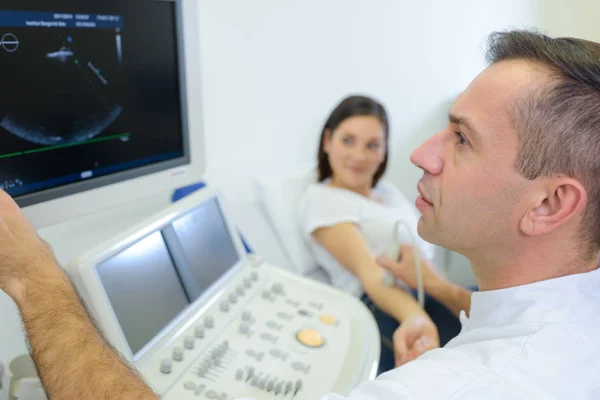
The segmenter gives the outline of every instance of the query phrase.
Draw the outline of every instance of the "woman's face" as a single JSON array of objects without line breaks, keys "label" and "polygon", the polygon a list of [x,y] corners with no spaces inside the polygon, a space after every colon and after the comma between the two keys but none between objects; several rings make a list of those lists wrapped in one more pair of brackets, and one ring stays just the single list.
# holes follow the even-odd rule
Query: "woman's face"
[{"label": "woman's face", "polygon": [[386,151],[386,143],[384,127],[378,118],[374,116],[353,116],[345,120],[330,134],[326,133],[324,140],[324,150],[328,157],[332,170],[332,180],[336,185],[355,190],[363,190],[372,188],[373,177],[385,159]]}]

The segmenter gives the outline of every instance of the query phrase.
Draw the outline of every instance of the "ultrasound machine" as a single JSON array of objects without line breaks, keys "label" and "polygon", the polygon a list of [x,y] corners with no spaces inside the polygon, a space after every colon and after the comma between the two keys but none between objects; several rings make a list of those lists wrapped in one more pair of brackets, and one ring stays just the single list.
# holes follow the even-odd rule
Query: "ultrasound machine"
[{"label": "ultrasound machine", "polygon": [[67,267],[67,271],[105,336],[125,358],[132,362],[155,391],[166,399],[204,398],[221,400],[245,397],[260,399],[317,399],[329,392],[346,394],[359,383],[375,377],[380,352],[377,326],[370,313],[358,299],[334,288],[283,270],[246,253],[218,192],[211,188],[205,188],[180,201],[129,231],[102,244],[78,258]]},{"label": "ultrasound machine", "polygon": [[[170,197],[173,190],[203,180],[205,164],[199,80],[198,11],[195,0],[0,0],[0,69],[4,78],[0,101],[0,187],[14,198],[43,238],[50,243],[107,341],[139,371],[156,393],[167,400],[248,398],[316,400],[329,391],[347,395],[356,385],[375,376],[380,353],[378,328],[371,314],[356,297],[286,270],[287,265],[272,265],[245,250],[224,201],[215,188],[208,186],[172,204]],[[27,353],[19,317],[11,301],[0,297],[4,342],[0,350],[0,361]],[[14,399],[7,386],[6,398]]]}]

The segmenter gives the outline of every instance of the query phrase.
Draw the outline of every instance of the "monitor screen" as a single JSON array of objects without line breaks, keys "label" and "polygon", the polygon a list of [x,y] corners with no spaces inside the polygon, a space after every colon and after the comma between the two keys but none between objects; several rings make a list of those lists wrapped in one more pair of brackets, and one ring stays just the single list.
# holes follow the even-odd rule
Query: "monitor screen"
[{"label": "monitor screen", "polygon": [[202,204],[192,211],[174,221],[172,227],[179,249],[177,254],[181,259],[173,255],[177,260],[177,264],[190,298],[192,302],[199,297],[223,275],[240,261],[238,253],[232,239],[218,202],[216,198]]},{"label": "monitor screen", "polygon": [[131,350],[134,355],[151,340],[182,311],[190,304],[183,287],[161,233],[155,232],[118,254],[109,259],[97,267],[98,274]]},{"label": "monitor screen", "polygon": [[19,204],[28,205],[181,164],[188,163],[187,139],[185,131],[185,113],[182,104],[182,76],[180,69],[178,10],[176,1],[128,0],[83,1],[79,0],[0,0],[0,67],[3,89],[0,93],[0,186],[17,199],[38,199]]}]

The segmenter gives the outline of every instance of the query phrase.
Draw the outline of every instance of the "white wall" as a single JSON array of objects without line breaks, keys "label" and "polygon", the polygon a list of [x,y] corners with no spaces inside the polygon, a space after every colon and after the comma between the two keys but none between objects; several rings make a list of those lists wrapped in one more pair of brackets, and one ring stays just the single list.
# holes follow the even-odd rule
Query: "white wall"
[{"label": "white wall", "polygon": [[555,0],[542,0],[538,6],[538,13],[540,20],[539,27],[545,32],[553,36],[570,37],[577,37],[600,42],[600,25],[597,20],[600,15],[600,2],[596,0],[577,0],[573,1]]},{"label": "white wall", "polygon": [[275,167],[279,169],[314,160],[319,131],[328,113],[343,96],[357,92],[373,95],[388,105],[392,127],[392,161],[388,176],[410,195],[416,195],[415,182],[421,174],[407,161],[411,150],[442,126],[451,101],[484,66],[481,46],[488,32],[513,26],[530,27],[537,24],[538,0],[470,1],[415,1],[379,0],[375,1],[317,0],[298,1],[258,0],[250,2],[225,0],[215,1],[199,1],[199,22],[208,172],[215,174],[229,171],[233,168],[248,171],[266,171]]}]

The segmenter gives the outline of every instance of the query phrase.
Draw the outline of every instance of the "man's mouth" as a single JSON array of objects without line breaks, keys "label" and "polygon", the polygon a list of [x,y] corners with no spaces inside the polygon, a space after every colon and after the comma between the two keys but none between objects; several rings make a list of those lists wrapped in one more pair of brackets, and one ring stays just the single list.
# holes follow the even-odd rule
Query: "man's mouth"
[{"label": "man's mouth", "polygon": [[426,206],[433,206],[433,203],[423,189],[422,188],[420,183],[417,187],[418,193],[419,191],[419,196],[417,199],[417,206],[421,205]]}]

